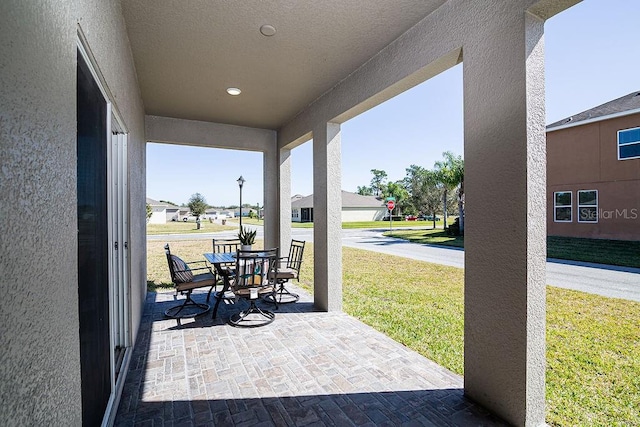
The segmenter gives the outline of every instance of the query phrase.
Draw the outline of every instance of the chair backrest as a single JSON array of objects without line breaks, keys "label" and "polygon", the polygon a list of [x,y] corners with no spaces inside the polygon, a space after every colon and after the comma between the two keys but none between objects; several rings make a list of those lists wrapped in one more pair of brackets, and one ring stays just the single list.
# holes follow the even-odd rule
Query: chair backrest
[{"label": "chair backrest", "polygon": [[173,280],[174,282],[174,276],[175,276],[173,263],[172,262],[170,248],[168,242],[164,247],[165,252],[170,272],[172,282]]},{"label": "chair backrest", "polygon": [[[228,253],[237,252],[241,245],[240,240],[236,238],[237,239],[212,239],[213,253]],[[227,267],[231,266],[235,263],[225,263],[220,266]]]},{"label": "chair backrest", "polygon": [[186,263],[182,259],[175,255],[171,254],[168,242],[164,247],[172,282],[176,285],[182,283],[191,282],[193,279],[193,274]]},{"label": "chair backrest", "polygon": [[305,243],[305,241],[293,240],[292,239],[289,254],[287,261],[287,267],[294,270],[299,273],[301,266],[303,258],[303,254]]},{"label": "chair backrest", "polygon": [[240,250],[237,252],[235,273],[235,279],[233,287],[236,289],[252,287],[259,287],[274,286],[276,278],[277,272],[278,248],[268,249],[252,251],[246,251]]}]

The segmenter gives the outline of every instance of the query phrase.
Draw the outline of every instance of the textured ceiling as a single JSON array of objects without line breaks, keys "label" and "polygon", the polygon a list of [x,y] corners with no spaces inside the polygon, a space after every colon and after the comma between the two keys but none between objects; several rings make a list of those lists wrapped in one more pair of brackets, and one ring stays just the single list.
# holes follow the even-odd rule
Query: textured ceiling
[{"label": "textured ceiling", "polygon": [[[279,128],[317,98],[355,70],[372,56],[442,4],[444,0],[234,0],[121,0],[145,108],[147,114],[273,129]],[[278,30],[274,36],[264,37],[259,30],[262,24],[271,24]],[[243,91],[240,96],[232,97],[225,92],[227,87],[238,87]]]}]

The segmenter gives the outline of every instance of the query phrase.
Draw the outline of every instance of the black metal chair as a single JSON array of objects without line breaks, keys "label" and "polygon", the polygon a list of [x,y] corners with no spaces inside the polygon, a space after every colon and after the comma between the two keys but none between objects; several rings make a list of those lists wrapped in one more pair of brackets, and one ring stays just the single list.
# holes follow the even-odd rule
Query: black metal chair
[{"label": "black metal chair", "polygon": [[[216,274],[217,284],[222,286],[222,290],[214,292],[214,297],[216,300],[212,318],[215,319],[220,302],[223,299],[231,303],[235,301],[235,295],[225,285],[225,277],[229,275],[235,267],[235,262],[231,263],[223,263],[219,265],[216,265]],[[236,253],[240,247],[241,243],[239,239],[212,239],[212,243],[213,253]]]},{"label": "black metal chair", "polygon": [[237,299],[243,299],[249,302],[248,308],[230,316],[228,323],[233,326],[246,327],[256,327],[270,324],[275,319],[275,314],[256,305],[258,299],[268,294],[275,295],[276,278],[278,267],[278,248],[253,251],[238,250],[237,254],[235,271],[228,276],[230,287]]},{"label": "black metal chair", "polygon": [[299,301],[299,295],[291,292],[285,287],[285,283],[295,279],[299,281],[300,270],[302,264],[305,241],[292,240],[288,257],[280,258],[280,266],[277,273],[276,279],[277,283],[275,295],[266,295],[264,298],[266,302],[281,304],[293,303]]},{"label": "black metal chair", "polygon": [[[211,293],[216,285],[216,276],[205,261],[186,262],[176,255],[171,254],[169,243],[164,247],[172,281],[175,287],[176,293],[186,294],[186,298],[183,303],[170,308],[165,311],[165,315],[172,318],[190,317],[199,315],[207,312],[210,308],[209,301]],[[193,290],[198,288],[211,287],[207,295],[206,304],[195,302],[191,296]],[[189,310],[192,306],[196,310]],[[194,272],[202,272],[195,275]]]}]

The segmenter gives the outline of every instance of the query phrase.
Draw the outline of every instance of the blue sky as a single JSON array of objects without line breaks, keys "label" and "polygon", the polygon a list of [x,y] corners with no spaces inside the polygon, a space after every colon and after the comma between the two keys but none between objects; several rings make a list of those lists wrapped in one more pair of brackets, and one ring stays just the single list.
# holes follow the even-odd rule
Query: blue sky
[{"label": "blue sky", "polygon": [[[640,89],[640,24],[640,0],[586,0],[547,21],[545,27],[546,107],[547,124],[564,118]],[[407,167],[413,163],[430,169],[446,149],[458,154],[463,154],[462,65],[458,65],[410,90],[342,124],[342,188],[354,192],[359,185],[368,185],[371,179],[370,169],[384,169],[392,181],[403,179]],[[229,205],[238,203],[238,188],[236,180],[241,173],[246,180],[243,192],[243,202],[263,205],[262,155],[258,153],[158,144],[147,144],[147,196],[184,204],[194,192],[201,192],[211,205]],[[312,158],[312,145],[310,141],[292,151],[292,192],[306,195],[313,193]]]}]

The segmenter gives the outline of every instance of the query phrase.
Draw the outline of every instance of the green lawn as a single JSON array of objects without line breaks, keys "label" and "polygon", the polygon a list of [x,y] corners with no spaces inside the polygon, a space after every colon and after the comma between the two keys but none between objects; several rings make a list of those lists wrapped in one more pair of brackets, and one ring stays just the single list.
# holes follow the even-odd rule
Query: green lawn
[{"label": "green lawn", "polygon": [[[172,222],[165,224],[147,224],[147,234],[170,234],[195,233],[202,232],[207,233],[229,229],[238,228],[239,224],[238,218],[228,219],[225,227],[218,224],[211,224],[207,221],[202,221],[203,229],[197,231],[195,221],[187,222]],[[364,222],[346,222],[342,223],[342,229],[370,228],[389,229],[389,221],[366,221]],[[416,227],[432,227],[433,222],[429,221],[393,221],[392,225],[393,229],[399,228]],[[264,219],[259,220],[254,218],[243,217],[242,221],[243,226],[250,225],[264,225]],[[303,223],[293,222],[291,224],[292,228],[313,228],[314,224],[310,222]],[[437,221],[436,226],[441,228],[443,225],[443,221]],[[453,219],[447,222],[453,223]]]},{"label": "green lawn", "polygon": [[200,233],[209,233],[221,231],[237,229],[238,228],[237,224],[222,225],[217,223],[211,223],[207,221],[201,221],[201,229],[197,230],[195,221],[185,222],[169,222],[165,224],[147,224],[147,234],[151,235],[158,234],[177,234]]},{"label": "green lawn", "polygon": [[[547,257],[552,258],[640,268],[640,241],[623,241],[596,239],[590,239],[549,236],[547,240]],[[404,230],[392,231],[391,236],[408,240],[417,243],[431,244],[458,247],[464,247],[464,238],[459,236],[448,236],[444,230]],[[385,235],[390,236],[389,231]]]},{"label": "green lawn", "polygon": [[[640,303],[610,298],[547,286],[547,422],[552,425],[600,425],[640,425],[640,347]],[[350,248],[343,248],[343,273],[344,311],[458,374],[463,374],[463,270]],[[169,290],[170,280],[163,249],[164,242],[147,242],[149,289]],[[209,241],[171,241],[172,251],[190,261],[202,259],[202,253],[212,250]],[[306,243],[300,284],[310,292],[313,287],[313,244]],[[257,248],[263,243],[256,241]]]},{"label": "green lawn", "polygon": [[458,247],[464,247],[464,238],[460,236],[450,236],[442,229],[433,229],[429,230],[398,230],[384,233],[385,236],[390,236],[407,240],[416,243],[440,245]]},{"label": "green lawn", "polygon": [[547,239],[547,253],[549,258],[554,258],[622,266],[626,266],[640,268],[640,241],[627,241],[596,239],[572,238],[567,237],[549,236]]},{"label": "green lawn", "polygon": [[[376,228],[381,229],[390,229],[390,221],[363,221],[361,222],[342,222],[342,229]],[[433,227],[433,221],[393,221],[391,225],[393,229],[397,228],[418,227]],[[436,227],[443,227],[443,220],[439,221],[436,221]],[[452,220],[447,222],[453,222]]]}]

